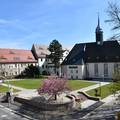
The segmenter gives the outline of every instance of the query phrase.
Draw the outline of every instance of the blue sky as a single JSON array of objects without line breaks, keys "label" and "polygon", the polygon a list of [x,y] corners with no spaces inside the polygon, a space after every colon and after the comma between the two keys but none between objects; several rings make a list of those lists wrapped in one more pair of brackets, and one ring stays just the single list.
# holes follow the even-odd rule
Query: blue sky
[{"label": "blue sky", "polygon": [[[44,44],[49,45],[49,44],[52,40],[57,39],[63,46],[64,47],[71,47],[75,45],[73,44],[84,42],[91,42],[95,41],[95,29],[97,25],[97,12],[99,12],[100,16],[101,28],[103,29],[104,35],[104,40],[105,40],[111,36],[112,36],[114,32],[110,30],[112,26],[110,24],[103,22],[108,18],[106,12],[108,5],[108,1],[111,1],[109,0],[0,0],[0,47],[5,48],[16,48],[31,49],[31,47],[33,43],[38,44]],[[115,0],[110,0],[113,1]]]}]

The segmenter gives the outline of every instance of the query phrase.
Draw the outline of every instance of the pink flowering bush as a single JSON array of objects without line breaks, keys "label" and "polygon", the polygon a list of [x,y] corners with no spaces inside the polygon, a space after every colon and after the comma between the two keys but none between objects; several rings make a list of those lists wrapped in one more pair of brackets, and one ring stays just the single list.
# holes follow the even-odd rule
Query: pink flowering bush
[{"label": "pink flowering bush", "polygon": [[58,95],[67,90],[69,90],[68,86],[67,85],[67,80],[62,79],[64,78],[60,78],[53,76],[51,77],[50,77],[47,79],[43,81],[43,83],[42,87],[38,89],[38,93],[41,94],[45,93],[44,94],[54,95],[55,96],[55,100],[57,100],[57,95]]}]

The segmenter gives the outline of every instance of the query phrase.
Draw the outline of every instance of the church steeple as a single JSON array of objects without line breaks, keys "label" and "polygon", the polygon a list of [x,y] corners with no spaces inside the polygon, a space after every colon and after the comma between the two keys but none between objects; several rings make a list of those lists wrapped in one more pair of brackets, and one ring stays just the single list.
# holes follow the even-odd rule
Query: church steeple
[{"label": "church steeple", "polygon": [[102,45],[103,43],[103,32],[101,28],[100,27],[100,23],[99,14],[98,16],[98,25],[97,25],[95,33],[96,33],[96,42],[98,45]]}]

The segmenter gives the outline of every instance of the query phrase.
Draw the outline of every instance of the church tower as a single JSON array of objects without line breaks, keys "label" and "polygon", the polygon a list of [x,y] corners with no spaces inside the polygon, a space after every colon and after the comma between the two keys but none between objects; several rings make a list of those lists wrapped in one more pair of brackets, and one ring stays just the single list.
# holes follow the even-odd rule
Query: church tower
[{"label": "church tower", "polygon": [[97,25],[95,33],[96,33],[96,41],[97,45],[102,45],[103,43],[103,32],[101,28],[100,29],[100,24],[99,15],[98,17],[98,25]]}]

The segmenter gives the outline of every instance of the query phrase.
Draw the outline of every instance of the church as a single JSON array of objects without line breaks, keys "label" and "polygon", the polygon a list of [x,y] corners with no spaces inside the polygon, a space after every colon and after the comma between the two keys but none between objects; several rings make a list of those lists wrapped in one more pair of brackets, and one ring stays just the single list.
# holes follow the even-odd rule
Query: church
[{"label": "church", "polygon": [[98,24],[95,31],[95,35],[96,41],[94,42],[87,43],[83,43],[75,44],[75,45],[64,60],[61,65],[62,69],[62,77],[65,77],[69,79],[97,79],[101,78],[106,79],[111,79],[113,76],[114,71],[119,69],[120,63],[120,45],[118,41],[117,40],[111,41],[103,41],[103,32],[101,28],[100,27],[100,21],[98,16]]}]

